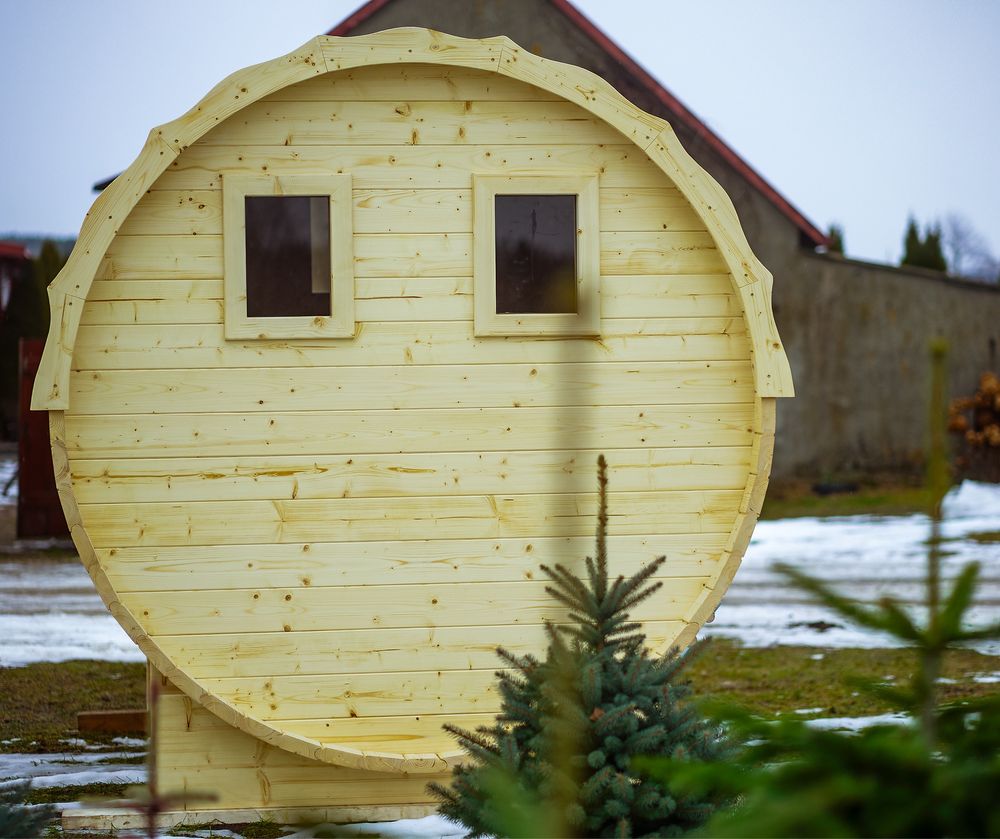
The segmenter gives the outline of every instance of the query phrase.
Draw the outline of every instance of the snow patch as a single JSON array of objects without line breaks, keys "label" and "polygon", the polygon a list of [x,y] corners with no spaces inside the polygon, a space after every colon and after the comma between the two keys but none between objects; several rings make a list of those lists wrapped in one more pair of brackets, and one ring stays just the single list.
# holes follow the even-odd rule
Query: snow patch
[{"label": "snow patch", "polygon": [[[110,765],[106,768],[81,770],[77,772],[67,772],[31,775],[32,787],[45,788],[63,786],[82,786],[95,783],[118,783],[141,784],[146,782],[146,771],[143,767]],[[13,786],[21,782],[24,778],[20,778],[0,781],[0,788]]]},{"label": "snow patch", "polygon": [[362,823],[343,825],[321,825],[307,828],[282,838],[285,839],[311,839],[321,832],[330,835],[350,837],[398,837],[402,839],[446,839],[452,837],[465,837],[468,831],[462,826],[439,815],[433,815],[419,819],[405,819],[394,822]]},{"label": "snow patch", "polygon": [[886,714],[858,717],[822,718],[818,718],[805,721],[805,724],[812,728],[824,730],[855,731],[878,725],[912,725],[912,719],[905,713],[886,713]]},{"label": "snow patch", "polygon": [[18,496],[18,482],[15,476],[17,469],[17,460],[16,456],[0,455],[0,505],[16,505]]},{"label": "snow patch", "polygon": [[[112,773],[117,771],[144,774],[144,768],[136,765],[112,762],[121,761],[134,755],[104,752],[77,754],[43,753],[39,754],[0,753],[0,778],[5,781],[35,779],[46,777],[63,777],[67,775],[67,766],[89,767],[69,774],[78,775],[89,772]],[[82,784],[92,782],[75,780],[67,783]],[[113,761],[106,764],[101,764],[105,760]],[[94,768],[97,764],[100,768]]]},{"label": "snow patch", "polygon": [[[845,624],[844,620],[793,587],[774,568],[780,562],[832,584],[845,595],[870,604],[887,595],[898,599],[918,621],[924,593],[924,577],[930,520],[923,515],[887,517],[866,516],[790,519],[759,522],[741,567],[717,611],[714,621],[703,628],[702,635],[732,637],[749,646],[797,645],[836,648],[881,648],[900,645],[883,633]],[[1000,518],[1000,485],[966,482],[948,493],[941,535],[947,539],[941,574],[946,586],[970,560],[982,565],[978,605],[969,611],[969,623],[981,625],[995,619],[995,604],[1000,598],[1000,552],[996,546],[969,539],[970,534],[997,529]],[[1000,656],[1000,641],[984,641],[971,645],[974,650]]]}]

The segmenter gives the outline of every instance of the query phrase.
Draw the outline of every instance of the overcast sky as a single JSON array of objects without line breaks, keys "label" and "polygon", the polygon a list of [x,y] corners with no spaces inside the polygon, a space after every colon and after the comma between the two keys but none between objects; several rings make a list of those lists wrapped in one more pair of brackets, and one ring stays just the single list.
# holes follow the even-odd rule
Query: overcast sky
[{"label": "overcast sky", "polygon": [[[844,226],[848,255],[881,261],[898,261],[907,214],[925,222],[952,212],[963,214],[987,239],[995,256],[1000,254],[1000,1],[986,0],[575,0],[578,7],[689,107],[815,224],[825,230],[832,221]],[[75,235],[93,198],[92,183],[122,170],[135,158],[150,128],[177,117],[231,71],[280,55],[332,27],[361,4],[357,0],[225,0],[0,0],[0,103],[1,107],[0,232]]]}]

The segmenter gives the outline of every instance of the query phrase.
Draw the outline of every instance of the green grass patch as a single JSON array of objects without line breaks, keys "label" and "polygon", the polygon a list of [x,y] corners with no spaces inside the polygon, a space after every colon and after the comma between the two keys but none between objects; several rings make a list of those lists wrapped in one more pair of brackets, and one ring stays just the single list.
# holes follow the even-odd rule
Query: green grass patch
[{"label": "green grass patch", "polygon": [[213,831],[220,830],[230,831],[248,839],[277,839],[290,833],[296,832],[296,828],[279,824],[271,820],[263,819],[258,822],[226,824],[218,821],[190,824],[177,825],[166,832],[168,836],[188,837],[195,832],[208,832],[209,836],[214,835]]},{"label": "green grass patch", "polygon": [[823,496],[817,495],[807,486],[797,485],[774,486],[766,496],[761,515],[761,519],[777,519],[810,516],[821,517],[859,515],[907,515],[927,512],[928,498],[926,490],[922,487],[906,486],[890,486],[862,487],[856,492],[835,494]]},{"label": "green grass patch", "polygon": [[[904,649],[845,649],[827,650],[811,647],[747,648],[728,640],[714,639],[687,669],[697,697],[739,704],[760,715],[774,717],[804,709],[821,708],[819,712],[805,716],[847,717],[881,714],[893,710],[889,705],[849,684],[850,677],[900,684],[906,682],[915,668],[915,653]],[[998,686],[973,682],[974,674],[998,670],[1000,659],[967,650],[949,652],[941,676],[956,683],[941,683],[941,694],[946,702],[994,694]]]},{"label": "green grass patch", "polygon": [[125,755],[120,754],[116,755],[111,755],[96,761],[94,765],[108,764],[119,765],[145,765],[147,761],[146,753],[138,753]]},{"label": "green grass patch", "polygon": [[25,804],[52,804],[90,799],[114,801],[124,798],[127,789],[136,785],[132,783],[110,783],[97,782],[86,785],[72,786],[31,787],[27,792],[24,799]]},{"label": "green grass patch", "polygon": [[[13,743],[0,744],[0,751],[25,753],[68,752],[75,749],[59,741],[76,736],[76,716],[79,711],[142,708],[145,703],[145,665],[140,663],[121,663],[78,660],[58,663],[37,663],[22,667],[0,668],[0,741],[16,739]],[[113,734],[88,734],[86,739],[98,743],[110,743]]]},{"label": "green grass patch", "polygon": [[983,544],[1000,544],[1000,531],[985,531],[968,534],[967,538]]}]

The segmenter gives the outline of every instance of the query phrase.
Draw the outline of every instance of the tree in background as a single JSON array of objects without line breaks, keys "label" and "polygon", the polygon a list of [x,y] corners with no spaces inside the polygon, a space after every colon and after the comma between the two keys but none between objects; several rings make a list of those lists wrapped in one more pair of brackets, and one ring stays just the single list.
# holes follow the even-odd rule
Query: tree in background
[{"label": "tree in background", "polygon": [[16,427],[18,392],[19,344],[20,338],[46,338],[50,316],[46,288],[66,261],[55,242],[46,239],[42,244],[39,256],[26,265],[23,274],[13,287],[0,337],[0,437],[4,436],[5,429]]},{"label": "tree in background", "polygon": [[994,256],[985,237],[978,231],[966,217],[958,213],[953,212],[945,215],[942,227],[942,242],[950,272],[959,276],[991,283],[1000,282],[1000,259]]},{"label": "tree in background", "polygon": [[841,225],[834,223],[830,225],[828,233],[828,252],[833,253],[844,254],[844,232]]},{"label": "tree in background", "polygon": [[640,624],[630,621],[628,611],[663,585],[648,582],[665,560],[661,556],[628,579],[609,580],[607,562],[606,462],[599,458],[600,499],[596,559],[586,558],[587,578],[585,582],[560,565],[541,568],[554,584],[546,590],[569,609],[570,625],[548,628],[549,645],[545,661],[497,650],[509,670],[498,674],[502,707],[495,723],[474,733],[448,726],[472,759],[454,769],[451,788],[431,784],[444,815],[467,826],[474,836],[675,836],[703,824],[720,803],[714,796],[671,795],[660,783],[634,770],[633,759],[646,754],[669,756],[682,762],[725,760],[733,751],[716,726],[709,724],[684,700],[691,690],[676,679],[692,653],[653,656],[646,648]]},{"label": "tree in background", "polygon": [[936,223],[928,224],[922,236],[915,219],[911,216],[908,220],[906,231],[904,237],[904,251],[901,264],[921,267],[944,272],[948,270],[942,247],[942,235],[940,225]]}]

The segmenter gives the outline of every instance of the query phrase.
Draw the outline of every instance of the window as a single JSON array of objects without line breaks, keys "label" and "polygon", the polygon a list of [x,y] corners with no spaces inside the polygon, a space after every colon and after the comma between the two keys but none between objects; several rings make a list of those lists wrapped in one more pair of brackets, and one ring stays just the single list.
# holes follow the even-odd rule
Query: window
[{"label": "window", "polygon": [[225,330],[226,339],[318,337],[352,337],[355,332],[351,188],[349,175],[319,176],[251,176],[228,174],[223,176],[223,202]]},{"label": "window", "polygon": [[476,176],[474,180],[475,298],[475,331],[476,335],[586,335],[600,333],[598,181],[597,176]]}]

